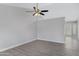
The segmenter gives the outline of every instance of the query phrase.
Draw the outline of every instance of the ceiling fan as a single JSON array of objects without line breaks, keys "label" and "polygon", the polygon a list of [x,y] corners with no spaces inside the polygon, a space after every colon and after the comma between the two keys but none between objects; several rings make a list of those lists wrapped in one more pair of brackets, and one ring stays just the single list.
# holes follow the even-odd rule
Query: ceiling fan
[{"label": "ceiling fan", "polygon": [[37,16],[44,15],[42,16],[46,15],[42,12],[48,12],[48,10],[40,10],[38,7],[38,3],[35,4],[37,5],[33,7],[34,11],[25,11],[28,12],[34,12],[33,15],[33,16]]}]

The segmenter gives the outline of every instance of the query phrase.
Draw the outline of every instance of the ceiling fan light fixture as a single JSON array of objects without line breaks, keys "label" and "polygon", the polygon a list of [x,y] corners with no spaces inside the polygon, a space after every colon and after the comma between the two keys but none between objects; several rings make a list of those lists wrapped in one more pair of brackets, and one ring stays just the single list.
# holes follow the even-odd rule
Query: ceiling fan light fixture
[{"label": "ceiling fan light fixture", "polygon": [[37,13],[33,16],[41,16],[39,15],[41,14]]}]

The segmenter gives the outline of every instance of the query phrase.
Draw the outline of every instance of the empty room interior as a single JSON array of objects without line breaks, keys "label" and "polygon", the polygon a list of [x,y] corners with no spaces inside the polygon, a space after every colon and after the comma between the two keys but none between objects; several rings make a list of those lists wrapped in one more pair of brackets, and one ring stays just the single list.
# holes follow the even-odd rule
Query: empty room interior
[{"label": "empty room interior", "polygon": [[79,29],[77,28],[79,28],[78,24],[79,26],[79,3],[0,3],[0,56],[79,56]]}]

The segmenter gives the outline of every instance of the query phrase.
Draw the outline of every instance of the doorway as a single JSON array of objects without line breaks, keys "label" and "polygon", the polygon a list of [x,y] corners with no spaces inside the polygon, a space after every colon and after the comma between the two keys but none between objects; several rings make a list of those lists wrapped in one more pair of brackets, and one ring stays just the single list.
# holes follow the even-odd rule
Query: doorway
[{"label": "doorway", "polygon": [[65,23],[67,24],[66,25],[65,28],[66,26],[65,30],[66,28],[65,35],[66,37],[70,37],[74,39],[78,39],[78,22],[76,21],[69,21]]}]

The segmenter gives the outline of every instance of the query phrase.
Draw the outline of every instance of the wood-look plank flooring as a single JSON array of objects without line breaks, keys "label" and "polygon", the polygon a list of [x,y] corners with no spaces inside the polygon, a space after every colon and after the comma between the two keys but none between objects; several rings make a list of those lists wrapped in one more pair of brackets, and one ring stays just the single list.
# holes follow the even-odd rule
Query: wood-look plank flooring
[{"label": "wood-look plank flooring", "polygon": [[[20,46],[15,48],[13,48],[3,52],[0,52],[0,56],[79,56],[79,41],[75,39],[73,40],[69,38],[67,38],[67,41],[65,42],[65,44],[55,43],[54,42],[48,42],[48,41],[37,40]],[[68,41],[68,42],[67,42]]]}]

